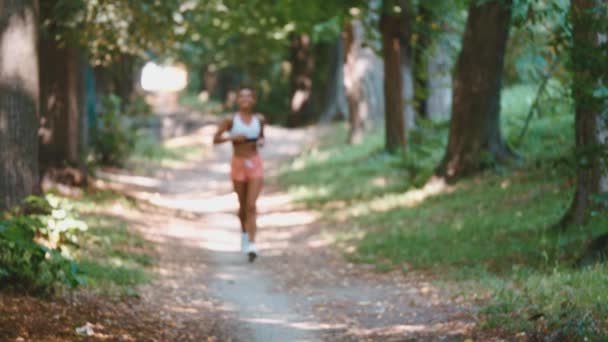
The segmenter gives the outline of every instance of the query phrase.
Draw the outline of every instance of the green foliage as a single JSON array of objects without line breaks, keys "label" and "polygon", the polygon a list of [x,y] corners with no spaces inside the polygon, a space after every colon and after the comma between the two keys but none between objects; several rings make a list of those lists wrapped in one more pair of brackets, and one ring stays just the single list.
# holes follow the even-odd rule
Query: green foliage
[{"label": "green foliage", "polygon": [[136,133],[135,143],[132,152],[129,157],[128,167],[143,163],[143,167],[149,167],[150,163],[163,164],[175,162],[184,162],[191,159],[201,157],[205,152],[205,148],[199,144],[192,144],[180,146],[167,146],[161,142],[156,136],[145,130],[141,130]]},{"label": "green foliage", "polygon": [[97,128],[92,133],[92,144],[93,162],[97,164],[106,165],[122,165],[131,152],[134,144],[134,133],[122,115],[121,99],[114,95],[110,95],[103,99],[104,112],[101,114]]},{"label": "green foliage", "polygon": [[[418,189],[432,172],[444,151],[448,127],[422,122],[420,129],[410,133],[407,159],[391,158],[380,153],[383,140],[380,134],[374,133],[359,146],[344,145],[344,129],[322,142],[321,146],[296,159],[279,177],[279,181],[288,186],[294,197],[311,207],[325,211],[328,226],[338,226],[332,233],[351,260],[375,265],[378,271],[403,270],[423,270],[436,273],[442,279],[456,284],[464,295],[490,297],[484,314],[492,326],[515,332],[537,330],[549,334],[562,332],[564,336],[593,338],[608,328],[605,321],[607,304],[605,266],[590,270],[577,271],[570,268],[588,241],[605,233],[608,225],[608,215],[594,215],[586,226],[576,227],[564,233],[555,233],[551,228],[561,218],[571,199],[573,188],[571,180],[576,171],[571,155],[574,143],[572,100],[558,80],[551,80],[546,93],[541,100],[540,116],[531,122],[529,135],[519,149],[525,160],[519,165],[492,170],[439,192]],[[502,129],[509,141],[518,135],[533,99],[535,85],[523,84],[506,89],[502,95]],[[539,312],[544,315],[544,323],[526,320]]]},{"label": "green foliage", "polygon": [[77,246],[79,237],[87,228],[86,224],[75,217],[71,207],[56,197],[49,194],[45,198],[33,197],[28,197],[22,207],[16,208],[0,217],[0,284],[21,290],[39,292],[47,292],[60,285],[68,285],[74,288],[84,280],[78,273],[77,265],[72,260],[67,246]]},{"label": "green foliage", "polygon": [[152,112],[152,108],[146,101],[145,97],[141,96],[137,96],[129,101],[125,109],[125,113],[127,116],[134,117],[149,116]]},{"label": "green foliage", "polygon": [[556,269],[547,274],[528,274],[524,277],[519,277],[512,281],[500,283],[501,287],[495,289],[496,294],[482,312],[488,319],[486,325],[490,328],[507,328],[512,331],[533,331],[542,336],[556,336],[556,340],[567,339],[599,341],[608,334],[608,322],[604,322],[608,314],[608,265],[598,265],[579,271],[567,269]]},{"label": "green foliage", "polygon": [[[523,82],[527,83],[538,82],[544,78],[549,71],[553,72],[553,77],[557,78],[562,82],[567,82],[569,77],[565,67],[568,50],[568,36],[570,28],[568,17],[568,9],[569,1],[565,0],[549,1],[514,1],[512,27],[506,57],[505,78],[510,84]],[[556,64],[556,68],[550,69],[552,64]]]},{"label": "green foliage", "polygon": [[106,65],[111,63],[118,57],[122,55],[129,55],[143,57],[148,55],[149,51],[166,51],[174,43],[178,32],[177,25],[179,21],[174,15],[177,8],[186,1],[175,0],[153,1],[110,1],[61,0],[57,1],[41,1],[40,7],[42,35],[47,35],[63,43],[72,45],[77,44],[85,48],[92,63],[96,65]]},{"label": "green foliage", "polygon": [[195,110],[199,112],[204,114],[208,114],[219,115],[222,111],[222,104],[214,99],[210,98],[201,98],[200,94],[198,94],[191,92],[187,92],[189,93],[182,94],[179,99],[179,104],[189,109]]},{"label": "green foliage", "polygon": [[[11,242],[11,249],[0,248],[0,284],[33,291],[44,292],[65,284],[71,286],[80,285],[113,296],[137,296],[136,286],[148,282],[151,278],[146,268],[154,264],[155,260],[150,252],[153,248],[152,244],[130,229],[127,221],[123,218],[98,213],[101,208],[109,206],[129,209],[133,203],[121,195],[108,191],[99,191],[92,193],[87,193],[79,198],[63,198],[49,193],[44,198],[30,197],[18,212],[7,214],[6,218],[0,221],[0,226],[4,227],[8,223],[12,225],[18,220],[26,225],[29,230],[36,229],[30,250],[15,249],[15,245],[22,246],[27,245],[21,238],[17,244]],[[40,249],[45,250],[47,254],[38,268],[33,262]],[[18,277],[14,275],[8,281],[8,271],[19,270]],[[8,268],[4,261],[8,254],[13,266]],[[0,231],[0,246],[4,247],[7,243]],[[59,238],[53,238],[54,232],[60,232]],[[29,263],[23,260],[29,255]]]},{"label": "green foliage", "polygon": [[87,286],[98,291],[114,296],[130,295],[136,295],[135,286],[149,282],[151,278],[145,268],[154,264],[154,260],[150,253],[152,246],[149,242],[129,229],[126,222],[120,218],[104,215],[86,215],[85,219],[90,228],[83,242],[88,248],[82,249],[78,253],[80,273],[87,278]]},{"label": "green foliage", "polygon": [[[89,228],[88,232],[82,239],[82,244],[86,246],[78,251],[77,256],[79,260],[79,270],[86,279],[86,287],[113,296],[130,296],[137,295],[136,286],[150,282],[151,277],[146,268],[153,265],[156,261],[150,253],[153,247],[150,242],[131,230],[122,218],[106,215],[90,213],[84,216]],[[77,202],[82,211],[90,209],[89,202],[99,203],[97,195],[93,197],[88,196],[82,201]],[[111,204],[115,206],[128,206],[130,203],[125,203],[119,198],[108,198],[105,204]]]}]

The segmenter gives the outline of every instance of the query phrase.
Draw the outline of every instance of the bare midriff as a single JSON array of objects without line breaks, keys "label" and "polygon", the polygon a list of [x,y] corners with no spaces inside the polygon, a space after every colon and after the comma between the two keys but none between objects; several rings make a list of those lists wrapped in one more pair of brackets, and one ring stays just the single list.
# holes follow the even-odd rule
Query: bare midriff
[{"label": "bare midriff", "polygon": [[234,156],[242,158],[249,158],[254,156],[258,154],[257,140],[252,142],[234,143],[233,144]]}]

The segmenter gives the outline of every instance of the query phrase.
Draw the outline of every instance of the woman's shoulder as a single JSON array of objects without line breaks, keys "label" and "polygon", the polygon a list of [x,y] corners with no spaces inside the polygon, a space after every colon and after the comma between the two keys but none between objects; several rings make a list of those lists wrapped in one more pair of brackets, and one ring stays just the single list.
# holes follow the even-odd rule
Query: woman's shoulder
[{"label": "woman's shoulder", "polygon": [[224,115],[221,117],[220,122],[221,125],[226,127],[231,130],[235,116],[235,114],[233,113],[229,113]]}]

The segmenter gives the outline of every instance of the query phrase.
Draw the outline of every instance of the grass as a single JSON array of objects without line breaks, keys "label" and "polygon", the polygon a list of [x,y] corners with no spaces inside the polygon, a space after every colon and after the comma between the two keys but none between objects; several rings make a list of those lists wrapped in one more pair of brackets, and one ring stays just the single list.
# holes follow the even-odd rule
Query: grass
[{"label": "grass", "polygon": [[202,113],[219,114],[223,111],[223,107],[221,103],[215,100],[212,100],[205,98],[206,94],[202,96],[191,92],[186,92],[181,95],[178,100],[180,105],[197,111]]},{"label": "grass", "polygon": [[[572,196],[574,171],[571,155],[573,148],[573,118],[570,100],[543,99],[542,116],[533,118],[527,134],[517,150],[524,158],[522,163],[507,167],[501,166],[459,183],[448,191],[419,197],[415,189],[423,184],[442,157],[447,139],[447,124],[422,123],[411,135],[406,157],[388,155],[383,152],[383,135],[373,131],[360,146],[345,146],[346,130],[341,126],[317,148],[299,157],[284,169],[277,181],[289,189],[295,199],[325,213],[329,224],[339,227],[334,233],[350,259],[375,265],[378,270],[411,269],[434,272],[439,280],[458,283],[472,295],[477,292],[486,294],[483,312],[488,328],[499,327],[509,332],[530,331],[561,333],[578,339],[586,336],[593,339],[608,331],[608,323],[605,319],[608,308],[606,267],[579,270],[571,267],[589,239],[607,231],[608,217],[597,215],[584,227],[572,227],[562,234],[551,229],[565,211]],[[523,126],[536,86],[520,85],[503,91],[503,134],[513,146]],[[540,313],[543,318],[533,321],[527,318]]]},{"label": "grass", "polygon": [[183,162],[202,155],[205,151],[204,147],[200,144],[191,144],[176,146],[169,146],[171,145],[161,143],[157,138],[145,131],[140,131],[137,134],[133,151],[131,154],[129,159],[132,165],[133,164],[149,163],[161,165]]},{"label": "grass", "polygon": [[150,282],[151,278],[148,268],[155,263],[153,256],[149,253],[153,245],[128,227],[128,222],[123,218],[99,212],[99,208],[104,206],[117,205],[128,208],[133,205],[132,201],[118,194],[108,191],[99,191],[94,193],[89,193],[78,199],[64,199],[71,202],[74,209],[88,226],[87,230],[79,239],[79,248],[73,251],[74,257],[77,261],[79,273],[85,278],[85,286],[96,291],[112,296],[137,296],[136,286]]}]

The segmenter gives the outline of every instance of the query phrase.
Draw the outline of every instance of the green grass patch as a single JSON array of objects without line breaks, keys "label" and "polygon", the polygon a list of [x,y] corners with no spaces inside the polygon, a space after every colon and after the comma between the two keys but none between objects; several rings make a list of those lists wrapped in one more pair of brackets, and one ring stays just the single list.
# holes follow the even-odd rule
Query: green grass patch
[{"label": "green grass patch", "polygon": [[151,134],[145,131],[139,131],[136,136],[134,148],[129,158],[130,164],[144,163],[148,163],[162,164],[174,162],[183,162],[202,155],[205,151],[204,145],[199,144],[195,144],[179,146],[168,146],[164,144]]},{"label": "green grass patch", "polygon": [[[597,214],[585,227],[573,227],[565,232],[558,232],[551,228],[562,216],[571,200],[575,170],[573,166],[574,124],[571,102],[566,96],[559,102],[556,95],[542,100],[540,111],[532,119],[529,129],[517,151],[523,158],[522,162],[508,166],[498,166],[473,178],[467,179],[440,193],[426,194],[419,189],[442,158],[447,141],[448,125],[423,122],[410,135],[405,156],[385,154],[383,150],[384,138],[380,131],[371,132],[360,146],[345,145],[346,129],[341,125],[316,148],[302,154],[283,170],[277,181],[288,189],[295,199],[325,213],[329,225],[339,227],[333,233],[352,261],[374,264],[378,272],[397,269],[431,271],[438,275],[438,280],[461,284],[467,294],[491,293],[485,311],[488,325],[514,331],[537,329],[563,333],[568,336],[593,338],[608,327],[605,314],[608,303],[605,290],[606,267],[575,271],[572,265],[590,239],[606,232],[608,217]],[[536,86],[524,85],[504,90],[502,100],[502,128],[505,137],[512,145],[516,143],[535,95]],[[543,321],[531,321],[522,313],[535,310],[542,310]],[[560,93],[560,84],[551,83],[549,92]]]},{"label": "green grass patch", "polygon": [[127,223],[123,219],[105,215],[88,215],[83,217],[89,226],[88,234],[83,238],[82,245],[78,253],[79,265],[79,271],[88,278],[87,285],[95,289],[111,295],[133,295],[135,286],[149,282],[151,278],[146,268],[154,264],[154,260],[150,253],[153,248],[152,244],[128,229]]},{"label": "green grass patch", "polygon": [[87,225],[88,229],[78,237],[78,248],[70,250],[71,257],[78,263],[78,272],[85,280],[84,285],[90,288],[112,296],[136,295],[135,289],[138,285],[147,283],[152,279],[148,268],[156,263],[153,254],[153,244],[131,229],[126,218],[100,213],[100,207],[121,206],[128,209],[133,209],[134,201],[112,191],[96,191],[86,193],[78,198],[62,198],[78,215]]},{"label": "green grass patch", "polygon": [[189,108],[205,114],[219,114],[223,111],[223,107],[221,102],[211,99],[206,98],[198,94],[187,92],[182,94],[179,98],[179,104],[187,108]]}]

